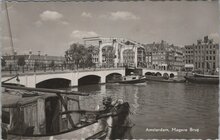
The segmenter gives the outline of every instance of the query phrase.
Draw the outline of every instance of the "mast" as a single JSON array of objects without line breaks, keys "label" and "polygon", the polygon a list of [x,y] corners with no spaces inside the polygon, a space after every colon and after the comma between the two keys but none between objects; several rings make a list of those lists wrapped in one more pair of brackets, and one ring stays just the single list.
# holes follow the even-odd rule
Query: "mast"
[{"label": "mast", "polygon": [[15,54],[16,56],[15,51],[12,37],[12,33],[11,28],[9,15],[8,11],[7,4],[6,0],[3,0],[5,7],[6,12],[6,16],[8,24],[8,28],[10,40],[11,48],[12,53],[14,62],[14,67],[17,75],[17,69],[16,67]]}]

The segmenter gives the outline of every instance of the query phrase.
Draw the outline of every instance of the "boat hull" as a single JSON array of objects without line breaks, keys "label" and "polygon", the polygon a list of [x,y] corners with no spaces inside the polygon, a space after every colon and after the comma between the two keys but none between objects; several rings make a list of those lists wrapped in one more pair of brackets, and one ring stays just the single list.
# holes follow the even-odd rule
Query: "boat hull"
[{"label": "boat hull", "polygon": [[172,83],[183,83],[187,80],[183,79],[165,79],[162,77],[150,76],[146,76],[146,80],[149,81],[163,82]]},{"label": "boat hull", "polygon": [[41,135],[23,136],[25,135],[21,136],[15,134],[11,134],[9,133],[7,137],[8,140],[21,139],[19,140],[23,139],[40,140],[51,140],[68,139],[88,139],[86,138],[99,139],[106,138],[107,134],[107,128],[101,124],[104,122],[100,120],[101,121],[96,122],[76,130],[69,130],[64,132],[56,133],[58,134],[46,135]]},{"label": "boat hull", "polygon": [[202,84],[219,84],[219,78],[211,78],[201,77],[189,76],[185,76],[185,78],[188,82]]},{"label": "boat hull", "polygon": [[197,77],[211,78],[219,78],[219,75],[207,75],[199,74],[195,73],[194,76]]},{"label": "boat hull", "polygon": [[146,79],[144,77],[143,79],[131,80],[124,81],[120,81],[117,83],[125,84],[129,84],[142,83],[146,82]]}]

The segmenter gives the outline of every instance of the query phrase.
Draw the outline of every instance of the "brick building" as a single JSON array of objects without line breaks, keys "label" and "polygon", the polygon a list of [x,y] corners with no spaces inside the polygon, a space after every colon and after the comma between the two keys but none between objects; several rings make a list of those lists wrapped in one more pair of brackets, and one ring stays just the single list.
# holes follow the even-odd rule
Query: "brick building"
[{"label": "brick building", "polygon": [[183,53],[181,48],[177,46],[171,45],[170,45],[166,42],[162,40],[160,43],[155,43],[145,45],[146,61],[148,69],[149,68],[164,70],[180,70],[183,66]]},{"label": "brick building", "polygon": [[208,38],[208,36],[206,36],[205,35],[204,40],[197,40],[197,44],[187,45],[185,47],[185,66],[190,65],[188,64],[192,65],[193,69],[194,70],[199,71],[203,73],[210,73],[216,71],[218,71],[219,67],[219,44],[213,42],[213,40]]}]

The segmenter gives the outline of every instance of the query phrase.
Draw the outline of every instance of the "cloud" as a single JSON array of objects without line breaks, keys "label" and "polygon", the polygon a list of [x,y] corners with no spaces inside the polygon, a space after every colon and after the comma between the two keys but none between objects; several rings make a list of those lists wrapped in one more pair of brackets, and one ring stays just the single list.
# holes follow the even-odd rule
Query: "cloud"
[{"label": "cloud", "polygon": [[92,14],[87,12],[84,12],[80,15],[83,17],[88,18],[92,18]]},{"label": "cloud", "polygon": [[43,24],[42,21],[39,20],[34,23],[37,27],[39,27]]},{"label": "cloud", "polygon": [[46,22],[48,21],[52,21],[58,24],[63,25],[69,25],[69,22],[68,22],[64,20],[63,19],[64,16],[60,13],[55,11],[50,11],[49,10],[42,12],[40,15],[40,19],[38,21],[34,22],[35,26],[40,27]]},{"label": "cloud", "polygon": [[42,13],[40,15],[41,20],[46,21],[56,21],[61,19],[62,17],[63,19],[63,15],[58,12],[54,11],[50,11],[49,10],[45,11]]},{"label": "cloud", "polygon": [[209,33],[209,38],[214,40],[215,43],[220,43],[220,35],[217,33],[211,33],[210,35]]},{"label": "cloud", "polygon": [[112,12],[108,14],[102,15],[99,16],[102,18],[104,18],[112,20],[136,20],[141,19],[139,17],[132,13],[127,11],[115,11],[117,12]]},{"label": "cloud", "polygon": [[69,22],[65,21],[61,21],[61,24],[64,25],[69,25]]},{"label": "cloud", "polygon": [[72,32],[70,36],[72,38],[83,39],[81,38],[88,37],[95,37],[99,35],[95,32],[93,31],[83,31],[76,30],[72,31]]}]

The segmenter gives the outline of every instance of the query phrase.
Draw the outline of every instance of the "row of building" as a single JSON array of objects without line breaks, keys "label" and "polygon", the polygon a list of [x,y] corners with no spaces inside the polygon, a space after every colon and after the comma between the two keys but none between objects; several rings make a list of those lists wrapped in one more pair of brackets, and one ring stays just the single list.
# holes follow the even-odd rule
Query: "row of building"
[{"label": "row of building", "polygon": [[[124,40],[117,43],[115,39],[112,40],[113,44],[103,45],[103,47],[91,45],[87,47],[89,55],[91,55],[93,66],[98,67],[141,67],[153,69],[168,70],[174,70],[178,71],[183,70],[190,71],[195,70],[199,71],[206,72],[218,71],[219,67],[219,44],[215,43],[211,38],[210,40],[207,36],[202,40],[198,40],[197,44],[187,45],[183,47],[176,46],[172,44],[168,44],[167,42],[162,40],[160,43],[143,44],[137,43],[133,41]],[[6,67],[13,64],[13,63],[17,63],[19,57],[24,57],[26,66],[33,67],[37,65],[49,67],[53,62],[55,66],[60,66],[64,64],[74,64],[66,61],[70,61],[66,57],[62,57],[43,55],[35,55],[31,53],[27,55],[16,55],[16,58],[9,56],[2,56],[6,61]],[[104,42],[99,41],[99,45]]]},{"label": "row of building", "polygon": [[[118,63],[119,66],[135,66],[135,59],[137,59],[137,67],[143,67],[152,69],[169,70],[174,70],[178,71],[182,70],[189,71],[193,71],[191,70],[205,72],[218,71],[219,67],[219,44],[214,42],[213,39],[209,39],[206,35],[203,40],[201,39],[197,40],[197,44],[187,45],[183,47],[173,45],[166,42],[162,40],[161,42],[157,43],[154,42],[150,44],[142,44],[136,49],[137,53],[132,49],[127,49],[122,52],[118,51],[119,52],[118,57],[121,57],[122,63]],[[112,44],[112,46],[104,46],[101,51],[98,46],[94,47],[94,45],[91,50],[93,61],[98,67],[100,64],[99,57],[99,52],[102,51],[102,65],[110,67],[114,65],[114,60],[116,56],[115,51]],[[128,42],[122,42],[127,45],[133,45]],[[123,55],[122,57],[119,55]]]},{"label": "row of building", "polygon": [[25,69],[30,69],[28,70],[37,69],[42,69],[57,66],[63,66],[65,63],[65,57],[59,56],[50,56],[46,54],[44,55],[36,54],[32,54],[32,52],[29,52],[29,54],[19,55],[8,55],[2,56],[2,60],[1,61],[4,61],[4,65],[3,62],[2,62],[2,66],[3,70],[13,70],[16,68],[21,67],[25,67]]}]

